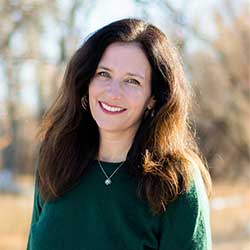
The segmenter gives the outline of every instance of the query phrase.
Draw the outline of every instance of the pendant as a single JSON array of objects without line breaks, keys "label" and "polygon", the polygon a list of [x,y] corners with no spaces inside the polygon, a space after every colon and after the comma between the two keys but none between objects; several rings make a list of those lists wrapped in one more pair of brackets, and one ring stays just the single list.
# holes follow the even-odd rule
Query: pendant
[{"label": "pendant", "polygon": [[112,184],[111,179],[109,179],[109,178],[105,180],[105,183],[107,186],[111,184],[111,182]]}]

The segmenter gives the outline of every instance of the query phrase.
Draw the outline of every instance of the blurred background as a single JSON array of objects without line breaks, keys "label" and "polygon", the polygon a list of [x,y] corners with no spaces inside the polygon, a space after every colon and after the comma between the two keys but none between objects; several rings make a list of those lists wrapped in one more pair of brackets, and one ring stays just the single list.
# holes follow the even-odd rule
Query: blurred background
[{"label": "blurred background", "polygon": [[66,64],[73,53],[83,42],[90,33],[115,20],[127,17],[138,17],[153,23],[165,32],[182,56],[187,78],[192,86],[196,95],[192,117],[196,125],[196,139],[208,162],[214,185],[211,201],[211,219],[214,250],[250,250],[250,103],[250,13],[249,0],[157,0],[153,1],[141,0],[106,1],[98,0],[0,0],[0,19],[1,23],[0,42],[0,250],[18,250],[25,249],[29,230],[33,201],[33,176],[38,147],[38,141],[35,136],[42,116],[54,99],[60,86]]}]

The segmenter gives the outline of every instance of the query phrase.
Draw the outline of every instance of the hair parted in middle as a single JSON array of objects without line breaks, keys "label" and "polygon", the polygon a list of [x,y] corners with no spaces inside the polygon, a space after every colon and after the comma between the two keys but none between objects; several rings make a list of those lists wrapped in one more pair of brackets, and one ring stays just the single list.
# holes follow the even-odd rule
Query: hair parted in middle
[{"label": "hair parted in middle", "polygon": [[112,23],[98,30],[88,38],[72,57],[67,67],[62,85],[57,98],[52,106],[45,115],[40,128],[39,134],[41,138],[37,179],[39,191],[44,200],[49,200],[59,197],[75,185],[85,173],[85,169],[92,160],[97,158],[100,141],[100,137],[97,125],[90,113],[83,110],[81,102],[81,98],[87,95],[90,82],[96,71],[99,62],[106,48],[111,44],[116,42],[127,43],[137,43],[144,52],[151,66],[151,92],[155,99],[154,116],[148,114],[142,121],[127,156],[127,164],[130,175],[138,181],[138,196],[147,200],[155,215],[163,211],[170,201],[176,199],[178,195],[187,189],[190,181],[192,167],[199,166],[208,189],[210,188],[210,177],[204,160],[198,149],[194,139],[189,118],[190,96],[190,88],[185,79],[180,59],[165,34],[156,27],[141,20],[135,19],[123,19]]}]

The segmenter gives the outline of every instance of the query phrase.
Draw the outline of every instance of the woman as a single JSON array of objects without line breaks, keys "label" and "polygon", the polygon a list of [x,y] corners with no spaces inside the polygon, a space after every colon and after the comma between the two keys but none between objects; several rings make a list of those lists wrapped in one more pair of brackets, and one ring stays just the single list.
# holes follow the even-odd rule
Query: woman
[{"label": "woman", "polygon": [[210,188],[210,178],[192,136],[188,114],[190,97],[189,88],[185,80],[179,60],[165,35],[157,28],[138,19],[124,19],[110,24],[95,32],[74,54],[67,68],[64,80],[57,99],[46,115],[41,126],[42,139],[36,176],[34,207],[28,245],[29,250],[137,250],[156,249],[160,250],[211,249],[211,241],[207,192]]}]

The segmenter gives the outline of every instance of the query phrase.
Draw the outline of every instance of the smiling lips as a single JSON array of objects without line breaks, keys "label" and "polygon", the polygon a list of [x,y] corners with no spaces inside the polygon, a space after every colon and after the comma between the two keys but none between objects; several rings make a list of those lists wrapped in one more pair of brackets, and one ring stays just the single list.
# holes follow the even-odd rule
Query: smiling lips
[{"label": "smiling lips", "polygon": [[105,113],[112,114],[118,114],[124,112],[126,109],[119,107],[115,106],[111,106],[106,103],[102,102],[99,101],[99,104],[101,108]]}]

